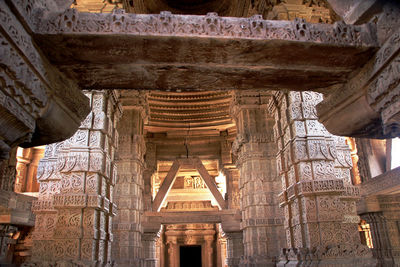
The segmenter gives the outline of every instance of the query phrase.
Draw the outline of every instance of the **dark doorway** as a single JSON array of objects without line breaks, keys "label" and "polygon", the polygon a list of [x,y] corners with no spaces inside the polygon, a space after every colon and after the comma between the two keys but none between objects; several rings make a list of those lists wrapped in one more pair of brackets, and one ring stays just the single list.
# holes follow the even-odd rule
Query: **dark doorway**
[{"label": "dark doorway", "polygon": [[180,267],[202,267],[201,256],[201,246],[180,246]]}]

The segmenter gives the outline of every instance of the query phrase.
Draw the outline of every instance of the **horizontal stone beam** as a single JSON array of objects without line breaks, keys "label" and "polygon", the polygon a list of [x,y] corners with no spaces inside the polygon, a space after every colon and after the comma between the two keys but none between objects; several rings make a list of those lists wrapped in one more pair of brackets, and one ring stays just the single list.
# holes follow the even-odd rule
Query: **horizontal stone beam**
[{"label": "horizontal stone beam", "polygon": [[150,225],[155,223],[168,224],[173,224],[196,223],[216,223],[227,222],[231,223],[235,222],[240,223],[240,215],[239,211],[235,210],[223,210],[219,211],[193,211],[171,212],[145,212],[144,214],[143,225],[149,224]]},{"label": "horizontal stone beam", "polygon": [[50,34],[99,34],[106,35],[113,34],[160,36],[204,37],[219,38],[227,38],[273,40],[303,41],[333,44],[368,46],[376,46],[376,41],[371,34],[368,25],[346,25],[342,23],[334,24],[310,24],[300,19],[293,21],[264,20],[260,14],[250,18],[220,17],[215,13],[209,13],[205,16],[187,15],[175,15],[165,11],[158,14],[137,14],[127,13],[122,9],[117,9],[112,13],[81,13],[74,9],[67,9],[64,13],[52,15],[47,19],[41,21],[37,29],[37,33]]},{"label": "horizontal stone beam", "polygon": [[360,185],[361,189],[361,195],[364,197],[372,196],[376,195],[391,194],[395,193],[400,192],[400,166],[390,171],[384,173],[365,182]]},{"label": "horizontal stone beam", "polygon": [[40,19],[36,32],[36,41],[56,66],[84,88],[101,88],[179,90],[284,89],[308,90],[328,87],[338,83],[345,83],[349,74],[370,58],[377,45],[375,31],[370,25],[320,24],[309,24],[302,20],[288,21],[275,21],[263,20],[261,16],[246,18],[219,17],[213,13],[203,16],[176,15],[166,12],[156,15],[127,14],[122,10],[116,10],[110,14],[81,13],[74,9],[69,9],[62,13],[56,13]]}]

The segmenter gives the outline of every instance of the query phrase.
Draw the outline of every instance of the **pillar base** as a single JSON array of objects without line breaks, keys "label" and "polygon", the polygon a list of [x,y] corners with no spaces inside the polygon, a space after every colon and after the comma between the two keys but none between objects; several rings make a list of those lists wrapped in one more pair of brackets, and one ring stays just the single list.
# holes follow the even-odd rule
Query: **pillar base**
[{"label": "pillar base", "polygon": [[308,266],[327,266],[331,267],[336,266],[377,266],[377,260],[373,258],[371,250],[366,246],[360,244],[355,246],[343,244],[339,245],[334,245],[323,247],[317,247],[312,249],[304,248],[299,248],[283,249],[279,263],[276,265],[277,267]]}]

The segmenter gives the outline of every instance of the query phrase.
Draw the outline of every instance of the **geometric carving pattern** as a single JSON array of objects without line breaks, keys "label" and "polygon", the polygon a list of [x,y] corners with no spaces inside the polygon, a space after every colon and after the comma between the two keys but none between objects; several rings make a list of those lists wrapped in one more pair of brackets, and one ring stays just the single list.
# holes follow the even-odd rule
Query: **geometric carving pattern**
[{"label": "geometric carving pattern", "polygon": [[[116,171],[114,159],[114,153],[118,137],[115,126],[119,119],[121,111],[118,102],[119,94],[114,91],[91,91],[85,93],[91,103],[92,110],[75,135],[63,142],[46,145],[45,156],[41,161],[38,168],[38,179],[40,186],[38,200],[33,203],[33,210],[36,215],[36,223],[33,235],[33,262],[53,264],[59,261],[73,261],[82,265],[87,265],[96,262],[100,264],[107,264],[111,259],[111,244],[113,237],[111,230],[112,219],[116,214],[116,205],[112,202]],[[93,138],[100,139],[101,141],[91,142]]]},{"label": "geometric carving pattern", "polygon": [[282,192],[279,196],[280,205],[285,211],[285,228],[287,240],[287,246],[295,249],[284,250],[281,259],[281,267],[289,261],[303,262],[312,261],[316,258],[323,262],[330,263],[331,258],[341,258],[345,262],[352,262],[354,257],[360,258],[361,262],[370,263],[371,257],[369,250],[361,245],[357,228],[360,219],[357,215],[355,202],[360,196],[360,190],[352,185],[350,173],[352,162],[349,149],[344,138],[331,135],[316,119],[315,105],[323,99],[319,93],[307,92],[290,92],[286,94],[276,94],[278,105],[274,107],[276,119],[274,133],[280,150],[277,155],[277,164],[282,183]]},{"label": "geometric carving pattern", "polygon": [[[244,256],[240,264],[248,266],[274,266],[279,254],[279,247],[284,245],[283,217],[282,210],[279,209],[277,198],[280,183],[276,171],[276,144],[273,139],[273,119],[270,115],[268,109],[269,105],[273,99],[271,92],[259,91],[255,92],[249,91],[244,92],[234,91],[233,96],[233,101],[231,105],[231,111],[237,127],[237,137],[232,148],[237,157],[236,165],[240,172],[239,189],[241,202],[242,218],[241,227],[243,231],[243,248]],[[227,242],[236,252],[242,249],[230,243],[240,241],[237,236],[231,241],[228,235]],[[228,260],[235,262],[235,256],[229,255]]]}]

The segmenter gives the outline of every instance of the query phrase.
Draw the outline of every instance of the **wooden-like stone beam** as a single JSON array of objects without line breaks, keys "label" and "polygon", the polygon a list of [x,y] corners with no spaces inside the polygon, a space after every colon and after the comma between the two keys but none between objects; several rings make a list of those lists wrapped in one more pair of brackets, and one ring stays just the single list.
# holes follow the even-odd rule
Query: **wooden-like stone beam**
[{"label": "wooden-like stone beam", "polygon": [[362,196],[367,197],[375,195],[391,194],[400,192],[400,167],[384,173],[359,185],[360,186],[361,194]]},{"label": "wooden-like stone beam", "polygon": [[163,203],[167,196],[172,186],[177,174],[178,173],[181,166],[180,162],[177,160],[175,160],[161,186],[154,200],[152,205],[153,211],[160,211],[161,208]]},{"label": "wooden-like stone beam", "polygon": [[272,89],[309,90],[323,88],[339,83],[345,83],[349,74],[368,60],[377,45],[374,30],[369,25],[321,24],[309,24],[302,20],[288,21],[275,21],[263,20],[261,16],[246,18],[220,17],[213,13],[203,16],[173,15],[165,11],[158,15],[127,14],[120,10],[116,10],[111,14],[80,13],[73,9],[69,9],[64,12],[41,18],[36,31],[36,40],[41,48],[58,68],[85,88],[102,88],[179,90],[193,90]]},{"label": "wooden-like stone beam", "polygon": [[163,224],[172,224],[195,223],[222,223],[226,222],[232,224],[240,224],[240,212],[236,210],[222,210],[218,211],[196,211],[174,212],[145,212],[143,218],[143,224],[145,228],[148,225],[160,223]]}]

